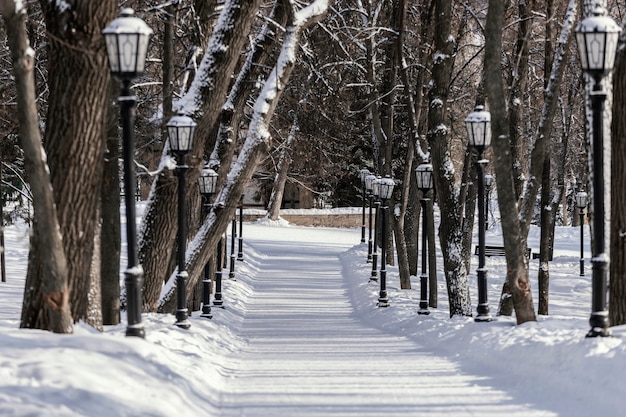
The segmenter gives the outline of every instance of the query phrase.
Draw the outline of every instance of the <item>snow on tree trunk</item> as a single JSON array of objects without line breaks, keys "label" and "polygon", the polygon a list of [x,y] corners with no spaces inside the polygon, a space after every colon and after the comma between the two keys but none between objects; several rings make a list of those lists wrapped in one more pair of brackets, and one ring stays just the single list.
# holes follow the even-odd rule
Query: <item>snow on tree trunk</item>
[{"label": "snow on tree trunk", "polygon": [[[17,91],[17,113],[20,129],[19,133],[21,145],[24,151],[24,164],[33,198],[34,220],[29,258],[29,269],[38,267],[40,273],[27,274],[20,327],[49,330],[59,333],[71,333],[73,329],[73,321],[71,316],[67,278],[68,271],[62,241],[45,153],[41,145],[41,135],[39,129],[33,70],[35,53],[30,47],[26,30],[26,10],[20,7],[12,0],[0,0],[0,10],[6,27]],[[32,257],[36,253],[41,257],[35,263]],[[41,252],[33,252],[33,247],[42,248]]]},{"label": "snow on tree trunk", "polygon": [[447,109],[448,87],[452,76],[454,41],[450,34],[451,18],[451,2],[444,0],[435,0],[435,51],[433,55],[432,86],[429,92],[429,106],[427,139],[431,147],[433,170],[433,177],[442,219],[439,231],[439,235],[444,261],[444,270],[448,292],[450,316],[472,316],[468,280],[465,265],[462,225],[459,209],[459,192],[455,184],[454,164],[451,158],[447,121]]},{"label": "snow on tree trunk", "polygon": [[[262,0],[233,0],[226,3],[221,13],[205,54],[188,92],[175,105],[175,109],[187,115],[195,115],[198,122],[192,148],[184,161],[190,166],[187,179],[188,184],[194,184],[198,177],[203,164],[202,157],[206,143],[217,122],[230,82],[231,78]],[[139,236],[139,261],[144,271],[143,308],[148,311],[156,311],[163,284],[171,271],[172,254],[175,246],[170,243],[176,240],[177,228],[177,180],[170,172],[158,176],[153,183]],[[163,151],[162,161],[166,159],[169,150],[167,145]],[[188,187],[188,194],[193,193],[192,187]]]},{"label": "snow on tree trunk", "polygon": [[[240,198],[246,185],[251,178],[268,146],[270,140],[269,127],[274,111],[288,82],[296,60],[296,56],[302,35],[306,28],[322,19],[329,8],[330,0],[317,0],[308,6],[297,11],[291,1],[284,1],[288,17],[288,21],[280,54],[274,67],[254,105],[252,119],[245,142],[237,159],[229,173],[225,184],[216,197],[210,213],[188,247],[186,255],[186,269],[189,274],[188,286],[195,286],[205,265],[222,234],[230,223],[234,211],[238,206]],[[159,311],[173,311],[176,303],[175,290],[175,274],[172,273],[162,291],[158,307]]]}]

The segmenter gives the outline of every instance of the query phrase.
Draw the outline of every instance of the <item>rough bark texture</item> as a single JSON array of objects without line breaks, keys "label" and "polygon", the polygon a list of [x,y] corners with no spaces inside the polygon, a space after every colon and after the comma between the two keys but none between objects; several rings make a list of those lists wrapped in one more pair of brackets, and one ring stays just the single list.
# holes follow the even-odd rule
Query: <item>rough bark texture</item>
[{"label": "rough bark texture", "polygon": [[[63,12],[54,2],[40,1],[48,31],[49,101],[44,142],[50,167],[52,183],[68,266],[70,297],[73,320],[88,320],[88,294],[91,278],[100,280],[99,276],[91,276],[91,269],[100,193],[84,190],[100,190],[105,146],[105,127],[110,76],[103,37],[101,31],[115,16],[118,2],[111,0],[95,2],[79,2]],[[32,261],[37,262],[39,254],[35,253]],[[36,271],[32,268],[28,274]]]},{"label": "rough bark texture", "polygon": [[[285,0],[283,4],[287,11],[288,21],[281,53],[273,70],[266,82],[260,96],[254,106],[255,110],[247,137],[234,169],[229,172],[229,180],[218,194],[211,210],[190,246],[196,248],[195,252],[187,254],[186,270],[189,274],[188,286],[195,287],[202,271],[222,234],[231,222],[232,215],[238,206],[245,187],[256,169],[263,154],[267,149],[270,138],[268,129],[276,107],[288,82],[295,65],[294,58],[304,30],[324,17],[328,8],[328,1],[317,0],[306,8],[305,12],[312,12],[306,19],[294,10],[295,5]],[[175,289],[172,284],[176,278],[173,274],[168,281],[168,286],[171,290],[166,292],[160,301],[158,307],[159,311],[172,311],[175,307]]]},{"label": "rough bark texture", "polygon": [[614,87],[613,114],[617,116],[612,118],[611,137],[612,154],[611,175],[612,182],[611,195],[611,215],[610,252],[611,256],[610,269],[609,300],[609,321],[612,326],[626,324],[626,209],[626,195],[623,191],[626,187],[626,142],[624,138],[626,134],[626,118],[622,117],[626,112],[626,52],[623,48],[618,55],[613,78]]},{"label": "rough bark texture", "polygon": [[[26,10],[21,10],[16,15],[16,4],[11,0],[1,0],[0,10],[6,26],[17,91],[17,116],[20,128],[19,132],[21,145],[24,151],[24,165],[33,197],[34,219],[28,268],[20,327],[49,330],[60,333],[72,333],[73,326],[69,302],[69,290],[67,284],[67,267],[48,170],[41,144],[41,135],[39,129],[33,71],[34,67],[34,51],[30,48],[26,28]],[[44,249],[38,252],[35,249]]]},{"label": "rough bark texture", "polygon": [[509,127],[516,194],[519,198],[522,194],[525,178],[526,155],[524,142],[527,138],[523,134],[523,107],[522,103],[527,89],[527,75],[529,68],[529,51],[532,38],[532,30],[534,7],[535,0],[518,2],[518,12],[519,16],[518,31],[514,55],[512,60],[514,64],[510,72],[509,118]]},{"label": "rough bark texture", "polygon": [[120,195],[120,168],[119,164],[120,150],[120,145],[118,129],[118,109],[111,100],[108,109],[109,116],[104,163],[104,170],[101,194],[101,219],[102,223],[100,244],[101,252],[100,262],[102,311],[103,325],[115,325],[120,323],[120,263],[111,260],[119,260],[121,252]]},{"label": "rough bark texture", "polygon": [[510,148],[509,130],[508,126],[500,55],[502,50],[501,38],[503,26],[504,4],[498,0],[490,0],[485,31],[486,40],[485,53],[485,74],[488,74],[490,82],[486,83],[486,92],[490,106],[492,125],[492,133],[495,161],[494,161],[497,183],[498,201],[500,209],[504,244],[506,248],[507,275],[506,279],[511,293],[518,324],[536,320],[533,304],[527,265],[525,240],[522,236],[518,216],[517,201],[513,175],[511,169],[513,163]]},{"label": "rough bark texture", "polygon": [[[260,0],[236,1],[232,7],[223,11],[231,14],[230,21],[235,22],[213,33],[213,37],[222,45],[229,45],[225,48],[208,49],[207,55],[212,57],[214,64],[209,73],[203,74],[204,79],[200,89],[201,93],[198,115],[196,132],[192,149],[186,158],[186,162],[191,168],[188,172],[188,183],[193,184],[197,180],[202,164],[205,142],[210,135],[216,124],[230,84],[230,80],[261,2]],[[171,242],[175,241],[177,230],[177,180],[170,172],[161,175],[156,179],[152,187],[150,203],[146,211],[140,234],[139,251],[139,262],[143,266],[145,282],[143,296],[144,311],[156,311],[161,289],[171,270],[170,261],[174,247]]]},{"label": "rough bark texture", "polygon": [[462,224],[459,213],[459,193],[455,188],[453,166],[451,159],[447,120],[447,103],[453,63],[454,43],[451,39],[451,2],[444,0],[436,0],[434,17],[435,37],[434,61],[432,71],[432,85],[429,93],[430,105],[427,137],[432,151],[433,176],[442,220],[439,230],[440,242],[443,254],[445,275],[448,292],[450,316],[472,316],[469,289],[463,254],[463,245]]},{"label": "rough bark texture", "polygon": [[279,161],[277,165],[277,171],[272,191],[268,205],[268,217],[272,220],[278,220],[288,173],[292,162],[291,155],[293,144],[298,127],[297,120],[294,120],[291,130],[288,137],[281,150]]}]

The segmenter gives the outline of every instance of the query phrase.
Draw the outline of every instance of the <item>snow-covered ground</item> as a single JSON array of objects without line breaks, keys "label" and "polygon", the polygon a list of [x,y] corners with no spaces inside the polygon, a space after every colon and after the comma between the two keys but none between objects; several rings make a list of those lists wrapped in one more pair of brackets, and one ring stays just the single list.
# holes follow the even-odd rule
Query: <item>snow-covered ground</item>
[{"label": "snow-covered ground", "polygon": [[[7,283],[0,283],[0,416],[268,416],[361,416],[368,415],[441,416],[622,416],[626,407],[626,390],[620,382],[626,372],[626,348],[622,342],[626,327],[615,327],[611,338],[586,339],[591,300],[588,234],[586,238],[586,276],[579,277],[579,227],[557,227],[554,260],[551,264],[550,316],[517,327],[509,317],[490,323],[476,323],[470,318],[449,318],[445,287],[440,267],[439,307],[426,316],[418,316],[419,280],[414,278],[412,290],[399,290],[397,269],[388,267],[389,309],[377,308],[378,284],[369,282],[371,264],[366,263],[367,244],[360,244],[361,229],[330,229],[295,227],[279,222],[244,223],[244,262],[236,262],[236,280],[224,279],[225,309],[213,308],[213,320],[206,320],[193,313],[189,331],[177,328],[171,315],[143,314],[147,339],[124,338],[125,324],[106,328],[103,335],[80,323],[73,335],[59,335],[18,328],[27,258],[28,230],[23,224],[6,228]],[[487,258],[491,310],[495,312],[506,266],[502,257]],[[497,227],[489,229],[486,242],[497,244],[502,240]],[[471,274],[472,299],[476,304],[475,258]],[[536,283],[537,260],[531,261],[531,279]],[[539,230],[533,229],[530,242],[536,250]]]}]

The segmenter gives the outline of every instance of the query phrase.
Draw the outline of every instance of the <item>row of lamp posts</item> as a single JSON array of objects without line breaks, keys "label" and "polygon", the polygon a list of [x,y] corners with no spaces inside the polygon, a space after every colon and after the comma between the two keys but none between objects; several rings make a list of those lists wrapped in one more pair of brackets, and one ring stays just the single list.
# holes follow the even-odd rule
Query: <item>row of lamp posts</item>
[{"label": "row of lamp posts", "polygon": [[[133,135],[136,98],[131,92],[131,81],[144,74],[148,43],[153,31],[143,20],[134,16],[133,9],[126,8],[121,11],[120,17],[116,18],[102,31],[105,41],[111,74],[122,82],[122,89],[119,99],[122,130],[124,179],[124,190],[126,214],[127,252],[128,267],[124,272],[127,297],[127,336],[145,337],[145,330],[141,320],[143,271],[138,261],[137,248],[136,212],[134,197],[136,189],[136,174],[134,166],[134,156],[135,148]],[[178,247],[176,284],[177,288],[177,298],[176,325],[187,330],[190,326],[187,314],[186,301],[186,283],[188,275],[185,269],[185,257],[187,233],[185,187],[185,179],[188,168],[184,163],[185,155],[191,150],[196,123],[189,117],[182,114],[172,117],[167,125],[170,150],[176,154],[177,164],[176,170],[178,177]],[[199,180],[200,192],[206,200],[215,192],[217,174],[212,170],[204,170]],[[210,318],[210,308],[209,304],[210,282],[207,277],[207,267],[203,283],[203,307],[202,316]],[[238,260],[243,260],[242,239],[242,214],[243,205],[240,205],[240,228]],[[221,288],[220,292],[216,291],[214,305],[221,305]],[[220,239],[217,264],[221,266],[220,255],[221,243]],[[230,258],[234,260],[234,234]],[[235,267],[231,261],[231,275]],[[219,280],[216,286],[221,287],[221,279]],[[233,234],[236,227],[233,223]]]},{"label": "row of lamp posts", "polygon": [[[609,257],[605,247],[604,166],[604,144],[603,115],[606,93],[601,82],[613,69],[620,29],[613,19],[607,16],[604,8],[596,5],[591,16],[584,19],[575,30],[583,70],[594,82],[590,95],[592,112],[592,136],[593,176],[592,187],[595,197],[593,201],[592,293],[592,308],[589,337],[609,335],[606,300]],[[134,196],[136,184],[136,175],[133,162],[134,150],[133,126],[136,97],[131,94],[130,87],[131,81],[143,74],[149,39],[153,32],[141,19],[134,17],[132,9],[123,9],[120,17],[114,20],[103,30],[111,74],[122,81],[122,89],[119,99],[122,124],[125,200],[127,223],[127,234],[128,266],[124,273],[127,296],[127,308],[128,320],[126,335],[144,337],[145,332],[141,319],[141,300],[143,273],[138,261]],[[484,193],[484,161],[481,154],[490,142],[490,120],[478,116],[488,117],[489,113],[478,107],[466,120],[470,143],[480,152],[477,164],[479,188],[479,255],[478,278],[479,300],[477,321],[490,321],[486,289],[486,270],[484,266],[484,235],[486,215]],[[184,181],[186,166],[182,164],[196,124],[190,125],[182,114],[168,123],[171,150],[178,153],[181,165],[177,167],[179,178],[179,251],[177,280],[178,294],[177,326],[188,328],[186,309],[180,307],[187,275],[184,266],[184,247],[186,236],[186,228],[184,224]],[[380,179],[379,188],[382,210],[382,244],[379,306],[388,306],[386,288],[386,203],[393,191],[394,181],[390,178]],[[363,191],[363,214],[361,243],[365,243],[365,179],[370,173],[364,168],[360,173]],[[370,192],[370,225],[373,194]]]},{"label": "row of lamp posts", "polygon": [[[607,305],[607,290],[609,255],[606,250],[605,230],[604,129],[604,105],[607,95],[602,85],[603,80],[613,69],[619,37],[621,29],[601,5],[596,4],[589,17],[585,18],[576,29],[576,37],[583,71],[593,80],[593,86],[590,96],[592,115],[592,172],[593,207],[592,230],[594,235],[592,245],[592,305],[589,323],[591,328],[586,337],[610,336]],[[470,143],[477,151],[478,205],[479,264],[477,269],[478,287],[478,303],[476,321],[481,323],[491,321],[487,296],[487,271],[485,267],[485,233],[487,218],[485,203],[485,176],[484,169],[488,161],[483,158],[483,152],[491,143],[490,114],[480,105],[465,119]],[[580,276],[584,276],[583,243],[583,211],[587,204],[587,192],[579,192],[576,196],[577,205],[580,210],[581,238]],[[381,263],[381,288],[379,300],[379,307],[389,305],[386,293],[384,266],[386,262],[384,240]],[[421,274],[420,312],[424,314],[425,297],[424,288],[425,272]],[[383,210],[383,240],[385,237],[385,201],[381,195]],[[418,167],[418,177],[427,169]],[[422,259],[422,272],[426,268]]]}]

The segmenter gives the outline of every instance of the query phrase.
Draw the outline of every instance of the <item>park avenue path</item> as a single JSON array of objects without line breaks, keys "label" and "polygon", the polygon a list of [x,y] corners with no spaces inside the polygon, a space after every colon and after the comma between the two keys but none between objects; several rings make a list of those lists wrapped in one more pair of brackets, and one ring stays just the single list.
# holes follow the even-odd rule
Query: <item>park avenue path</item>
[{"label": "park avenue path", "polygon": [[328,416],[544,416],[553,414],[516,402],[510,394],[490,385],[483,377],[463,374],[453,361],[426,350],[415,341],[373,327],[355,313],[348,294],[349,286],[343,281],[340,254],[359,243],[360,232],[353,229],[332,232],[318,228],[275,228],[281,237],[274,236],[272,227],[253,224],[244,228],[246,247],[255,253],[255,273],[245,278],[251,290],[243,305],[243,319],[232,328],[245,342],[241,350],[228,358],[222,371],[226,380],[219,406],[222,416],[271,417]]}]

